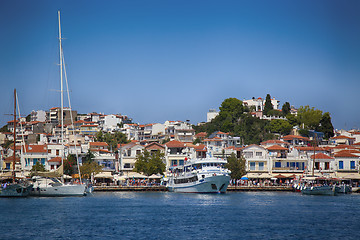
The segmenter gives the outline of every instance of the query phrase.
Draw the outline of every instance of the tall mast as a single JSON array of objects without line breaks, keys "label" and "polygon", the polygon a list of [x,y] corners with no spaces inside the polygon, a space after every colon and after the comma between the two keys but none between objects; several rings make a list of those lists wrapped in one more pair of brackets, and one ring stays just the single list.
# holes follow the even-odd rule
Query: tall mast
[{"label": "tall mast", "polygon": [[16,89],[14,89],[14,115],[13,113],[14,117],[14,130],[13,135],[14,141],[13,152],[14,150],[13,157],[13,183],[15,183],[15,171],[16,157],[16,153],[15,155],[16,151]]},{"label": "tall mast", "polygon": [[314,176],[315,162],[316,157],[315,156],[315,150],[317,143],[317,135],[318,134],[314,133],[314,152],[313,156],[314,156],[313,160],[312,175],[313,176]]},{"label": "tall mast", "polygon": [[[58,11],[58,15],[59,33],[59,49],[60,67],[60,83],[61,87],[60,91],[61,99],[61,121],[61,145],[63,146],[64,138],[63,131],[64,133],[63,124],[64,126],[63,114],[64,110],[63,112],[63,72],[62,49],[62,44],[61,39],[62,41],[61,32],[60,15],[60,11]],[[62,165],[63,167],[64,155],[64,149],[62,149],[63,153],[61,155]]]}]

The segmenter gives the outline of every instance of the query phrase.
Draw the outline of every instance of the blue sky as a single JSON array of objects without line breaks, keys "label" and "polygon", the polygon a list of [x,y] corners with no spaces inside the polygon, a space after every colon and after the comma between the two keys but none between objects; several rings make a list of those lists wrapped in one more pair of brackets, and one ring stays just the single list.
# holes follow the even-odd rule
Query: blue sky
[{"label": "blue sky", "polygon": [[26,115],[33,110],[46,109],[60,105],[59,93],[52,90],[60,88],[58,62],[58,34],[57,11],[61,10],[63,45],[73,108],[80,113],[95,112],[123,114],[133,118],[134,122],[144,123],[163,122],[167,120],[189,120],[194,124],[206,120],[206,112],[211,108],[218,108],[224,99],[234,97],[241,100],[256,97],[265,97],[267,93],[279,100],[281,105],[287,101],[296,107],[309,105],[325,112],[330,112],[334,126],[338,129],[360,127],[359,91],[360,87],[360,1],[260,1],[163,0],[95,1],[25,1],[16,0],[12,1],[0,1],[0,103],[0,126],[12,119],[7,114],[12,112],[12,89],[17,88],[22,115]]}]

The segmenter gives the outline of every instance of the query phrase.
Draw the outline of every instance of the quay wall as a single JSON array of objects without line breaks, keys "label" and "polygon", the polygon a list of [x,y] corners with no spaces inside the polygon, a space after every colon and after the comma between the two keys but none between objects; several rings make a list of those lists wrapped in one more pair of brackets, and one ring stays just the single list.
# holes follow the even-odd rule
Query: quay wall
[{"label": "quay wall", "polygon": [[[168,191],[168,188],[164,186],[94,186],[94,191],[160,191],[165,192],[163,191]],[[227,190],[228,192],[243,191],[293,191],[295,190],[291,187],[287,186],[265,186],[261,187],[253,186],[229,186]]]}]

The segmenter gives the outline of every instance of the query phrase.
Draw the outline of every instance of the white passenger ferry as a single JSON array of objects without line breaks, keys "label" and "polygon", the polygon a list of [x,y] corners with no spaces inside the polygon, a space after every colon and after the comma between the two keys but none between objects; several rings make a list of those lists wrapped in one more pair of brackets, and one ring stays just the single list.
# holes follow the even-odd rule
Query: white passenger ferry
[{"label": "white passenger ferry", "polygon": [[218,158],[210,157],[199,159],[193,159],[186,161],[184,165],[172,168],[169,176],[168,187],[169,191],[177,192],[190,193],[225,193],[229,184],[230,180],[230,171],[223,166],[228,162],[226,160]]}]

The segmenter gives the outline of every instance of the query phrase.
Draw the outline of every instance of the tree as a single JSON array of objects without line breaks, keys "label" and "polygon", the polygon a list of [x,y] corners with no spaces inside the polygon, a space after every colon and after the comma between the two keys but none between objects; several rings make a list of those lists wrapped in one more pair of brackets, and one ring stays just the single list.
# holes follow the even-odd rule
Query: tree
[{"label": "tree", "polygon": [[165,158],[164,159],[164,154],[159,151],[154,151],[150,152],[146,150],[142,153],[137,155],[136,160],[134,171],[141,173],[141,172],[148,176],[159,173],[162,174],[165,170],[165,163],[163,162]]},{"label": "tree", "polygon": [[272,133],[278,133],[282,135],[287,135],[291,132],[292,128],[292,125],[286,120],[280,119],[276,119],[271,121],[267,127],[267,131],[268,130]]},{"label": "tree", "polygon": [[70,153],[66,159],[64,159],[63,164],[64,164],[63,168],[64,174],[69,175],[71,175],[75,173],[74,169],[77,164],[76,157],[75,155],[71,154]]},{"label": "tree", "polygon": [[95,137],[96,141],[101,142],[105,142],[109,145],[111,149],[116,149],[118,144],[121,143],[127,143],[129,142],[127,139],[126,135],[120,132],[110,133],[108,133],[108,132],[104,134],[102,131],[100,131],[96,133]]},{"label": "tree", "polygon": [[298,110],[297,117],[300,124],[303,124],[303,128],[306,129],[316,129],[319,125],[320,121],[322,117],[322,111],[320,110],[318,110],[313,107],[311,109],[308,105],[306,106],[301,106]]},{"label": "tree", "polygon": [[31,172],[32,174],[36,172],[45,172],[46,170],[45,171],[45,166],[39,162],[36,162],[36,164],[32,166]]},{"label": "tree", "polygon": [[4,126],[0,128],[0,132],[9,132],[8,126],[6,125],[4,125]]},{"label": "tree", "polygon": [[334,128],[332,124],[330,114],[329,112],[325,112],[322,117],[320,121],[319,126],[316,130],[320,132],[323,132],[324,134],[325,139],[329,139],[329,138],[334,136]]},{"label": "tree", "polygon": [[263,115],[268,115],[268,112],[271,110],[273,110],[273,106],[271,102],[271,98],[270,94],[267,94],[264,107],[263,111]]},{"label": "tree", "polygon": [[82,159],[82,163],[85,164],[85,163],[89,163],[93,162],[95,157],[94,155],[90,150],[90,148],[88,151]]},{"label": "tree", "polygon": [[231,175],[230,173],[232,179],[239,179],[244,175],[246,174],[245,167],[245,160],[243,157],[237,158],[236,157],[234,153],[230,154],[232,155],[226,160],[228,161],[225,167],[229,169],[231,171]]},{"label": "tree", "polygon": [[291,125],[294,126],[298,125],[298,120],[296,116],[290,113],[286,115],[286,118]]},{"label": "tree", "polygon": [[285,102],[282,107],[282,110],[283,116],[286,116],[290,113],[291,107],[289,102]]},{"label": "tree", "polygon": [[84,164],[80,167],[80,171],[83,177],[89,179],[90,179],[92,174],[96,174],[100,172],[101,172],[102,168],[103,167],[99,165],[94,161],[90,162],[82,163]]}]

